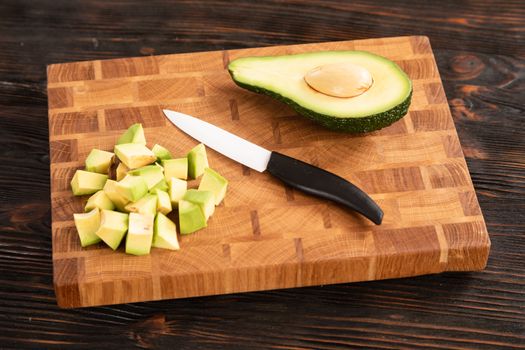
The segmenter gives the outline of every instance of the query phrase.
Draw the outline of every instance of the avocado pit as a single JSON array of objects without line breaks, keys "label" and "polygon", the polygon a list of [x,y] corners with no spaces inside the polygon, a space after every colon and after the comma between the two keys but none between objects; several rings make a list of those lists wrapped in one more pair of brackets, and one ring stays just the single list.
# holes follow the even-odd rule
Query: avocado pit
[{"label": "avocado pit", "polygon": [[355,64],[346,62],[335,63],[319,66],[312,69],[305,74],[304,79],[311,88],[326,95],[342,98],[348,98],[358,96],[368,90],[373,85],[373,79],[371,73],[365,68]]}]

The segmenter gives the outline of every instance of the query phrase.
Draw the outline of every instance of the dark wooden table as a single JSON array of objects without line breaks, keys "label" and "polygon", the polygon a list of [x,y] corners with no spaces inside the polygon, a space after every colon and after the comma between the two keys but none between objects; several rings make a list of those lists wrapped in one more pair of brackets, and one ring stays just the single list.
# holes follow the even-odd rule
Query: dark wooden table
[{"label": "dark wooden table", "polygon": [[[0,348],[161,348],[327,348],[506,349],[525,348],[525,63],[525,4],[521,1],[409,1],[170,1],[137,1],[4,0],[0,1],[0,237]],[[464,151],[493,244],[487,270],[474,273],[450,273],[416,278],[123,305],[63,311],[56,306],[52,283],[47,108],[45,67],[51,63],[120,57],[404,35],[429,35]]]}]

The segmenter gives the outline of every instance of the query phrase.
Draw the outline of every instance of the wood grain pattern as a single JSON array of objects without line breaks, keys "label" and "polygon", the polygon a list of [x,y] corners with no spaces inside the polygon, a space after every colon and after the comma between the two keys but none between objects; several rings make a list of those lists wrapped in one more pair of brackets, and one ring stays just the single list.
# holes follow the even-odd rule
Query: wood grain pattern
[{"label": "wood grain pattern", "polygon": [[[155,56],[95,62],[49,66],[48,73],[52,212],[53,256],[58,304],[63,307],[89,306],[196,296],[403,277],[454,270],[480,270],[486,265],[490,243],[453,125],[431,49],[426,38],[396,37],[390,38],[192,54]],[[195,115],[270,149],[276,149],[334,172],[358,184],[383,206],[386,219],[378,228],[355,214],[288,188],[266,174],[246,173],[240,165],[210,150],[210,163],[230,179],[229,193],[207,228],[193,235],[180,237],[181,250],[176,252],[153,250],[151,255],[143,257],[127,256],[120,249],[116,254],[101,245],[85,250],[80,247],[71,219],[73,212],[81,210],[83,199],[73,197],[67,190],[67,175],[80,166],[92,147],[111,150],[118,135],[132,123],[143,122],[148,142],[162,144],[177,154],[184,154],[195,142],[166,122],[161,110],[166,106]],[[296,115],[286,106],[274,100],[244,91],[234,86],[225,70],[225,60],[243,56],[352,48],[369,50],[395,60],[414,80],[414,102],[407,117],[390,127],[369,135],[334,134]],[[82,81],[77,78],[91,65],[95,74]],[[71,117],[88,119],[73,128]],[[453,258],[452,268],[448,267],[448,256]],[[98,65],[102,74],[96,75]]]}]

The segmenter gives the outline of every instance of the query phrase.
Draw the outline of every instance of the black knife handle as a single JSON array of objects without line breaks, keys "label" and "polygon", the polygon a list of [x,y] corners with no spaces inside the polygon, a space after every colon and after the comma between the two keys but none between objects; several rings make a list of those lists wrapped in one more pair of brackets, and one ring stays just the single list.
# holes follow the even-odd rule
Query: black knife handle
[{"label": "black knife handle", "polygon": [[290,186],[312,195],[328,199],[348,207],[358,212],[376,224],[380,226],[383,216],[383,212],[379,206],[365,193],[353,184],[341,177],[322,169],[288,156],[272,151],[267,168],[268,172]]}]

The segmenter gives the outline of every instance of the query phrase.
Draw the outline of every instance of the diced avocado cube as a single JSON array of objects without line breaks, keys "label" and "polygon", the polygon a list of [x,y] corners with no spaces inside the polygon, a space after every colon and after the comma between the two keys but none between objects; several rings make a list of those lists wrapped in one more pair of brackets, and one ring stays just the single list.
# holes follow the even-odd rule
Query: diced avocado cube
[{"label": "diced avocado cube", "polygon": [[108,177],[107,175],[81,170],[77,170],[70,184],[74,195],[78,196],[92,194],[102,189],[107,181]]},{"label": "diced avocado cube", "polygon": [[156,186],[160,181],[164,180],[163,168],[158,165],[149,165],[129,171],[128,174],[136,176],[141,176],[145,180],[149,190]]},{"label": "diced avocado cube", "polygon": [[173,177],[168,181],[169,189],[168,194],[169,194],[171,202],[173,207],[177,207],[178,203],[178,202],[184,195],[187,189],[187,182],[174,177]]},{"label": "diced avocado cube", "polygon": [[157,189],[164,191],[168,191],[169,190],[169,186],[167,181],[164,179],[158,183],[151,189],[150,190],[151,193],[155,193],[153,192]]},{"label": "diced avocado cube", "polygon": [[154,227],[153,239],[152,246],[158,248],[173,250],[177,250],[180,248],[177,237],[176,228],[176,224],[163,214],[159,212],[155,218]]},{"label": "diced avocado cube", "polygon": [[91,196],[88,200],[85,207],[85,212],[89,212],[95,208],[102,209],[112,210],[116,207],[115,206],[114,204],[102,189]]},{"label": "diced avocado cube", "polygon": [[171,200],[169,194],[165,191],[159,189],[155,189],[152,193],[156,194],[157,196],[157,211],[163,213],[163,214],[167,214],[172,211],[172,207]]},{"label": "diced avocado cube", "polygon": [[154,215],[149,214],[129,213],[129,227],[126,239],[126,253],[136,255],[142,255],[149,254],[152,245],[153,233]]},{"label": "diced avocado cube", "polygon": [[198,205],[203,211],[205,215],[206,221],[212,215],[215,209],[215,203],[214,196],[213,192],[201,190],[189,189],[184,195],[183,200],[191,202]]},{"label": "diced avocado cube", "polygon": [[103,189],[103,190],[106,195],[112,202],[119,211],[125,211],[125,207],[130,201],[120,194],[117,190],[117,182],[113,180],[107,180],[107,181]]},{"label": "diced avocado cube", "polygon": [[114,153],[101,150],[97,149],[92,149],[85,161],[86,171],[99,173],[104,174],[108,174],[108,172]]},{"label": "diced avocado cube", "polygon": [[146,141],[142,124],[138,123],[131,125],[126,131],[126,132],[119,137],[116,144],[120,144],[133,143],[145,145]]},{"label": "diced avocado cube", "polygon": [[181,199],[178,204],[179,206],[179,216],[180,234],[189,234],[194,232],[207,226],[206,219],[203,211],[198,205],[191,202],[187,201]]},{"label": "diced avocado cube", "polygon": [[125,207],[126,211],[130,212],[134,212],[144,214],[150,214],[155,216],[157,209],[157,195],[153,194],[147,194],[136,202],[130,203]]},{"label": "diced avocado cube", "polygon": [[215,205],[218,205],[224,198],[227,190],[228,182],[227,180],[211,168],[206,168],[198,188],[199,190],[212,191],[214,195],[215,199]]},{"label": "diced avocado cube", "polygon": [[122,162],[130,169],[134,169],[142,167],[150,164],[156,161],[156,157],[152,151],[148,149],[145,145],[141,144],[133,143],[126,143],[124,144],[117,144],[114,149],[115,153],[120,160]]},{"label": "diced avocado cube", "polygon": [[174,177],[185,180],[188,178],[188,158],[179,158],[175,159],[170,159],[161,161],[164,168],[164,172],[166,180],[168,180],[172,177]]},{"label": "diced avocado cube", "polygon": [[193,148],[187,155],[188,161],[188,174],[190,178],[195,179],[203,174],[205,168],[209,166],[205,146],[201,143]]},{"label": "diced avocado cube", "polygon": [[152,151],[156,156],[158,160],[172,159],[173,157],[170,151],[162,146],[158,144],[155,144],[152,149]]},{"label": "diced avocado cube", "polygon": [[117,167],[116,170],[116,181],[119,181],[123,179],[127,174],[129,170],[129,169],[124,163],[120,162]]},{"label": "diced avocado cube", "polygon": [[73,214],[74,218],[75,225],[79,236],[82,248],[100,242],[101,240],[96,234],[101,222],[100,212],[98,208],[93,208],[90,212],[84,213],[78,213]]},{"label": "diced avocado cube", "polygon": [[114,250],[116,250],[120,244],[128,229],[128,214],[115,211],[106,210],[102,210],[100,217],[101,217],[99,229],[96,231],[96,235],[101,239],[110,247]]},{"label": "diced avocado cube", "polygon": [[117,183],[116,188],[118,193],[128,200],[132,202],[136,202],[147,194],[148,190],[146,182],[142,177],[138,176],[133,176],[128,174],[125,178],[118,182]]}]

